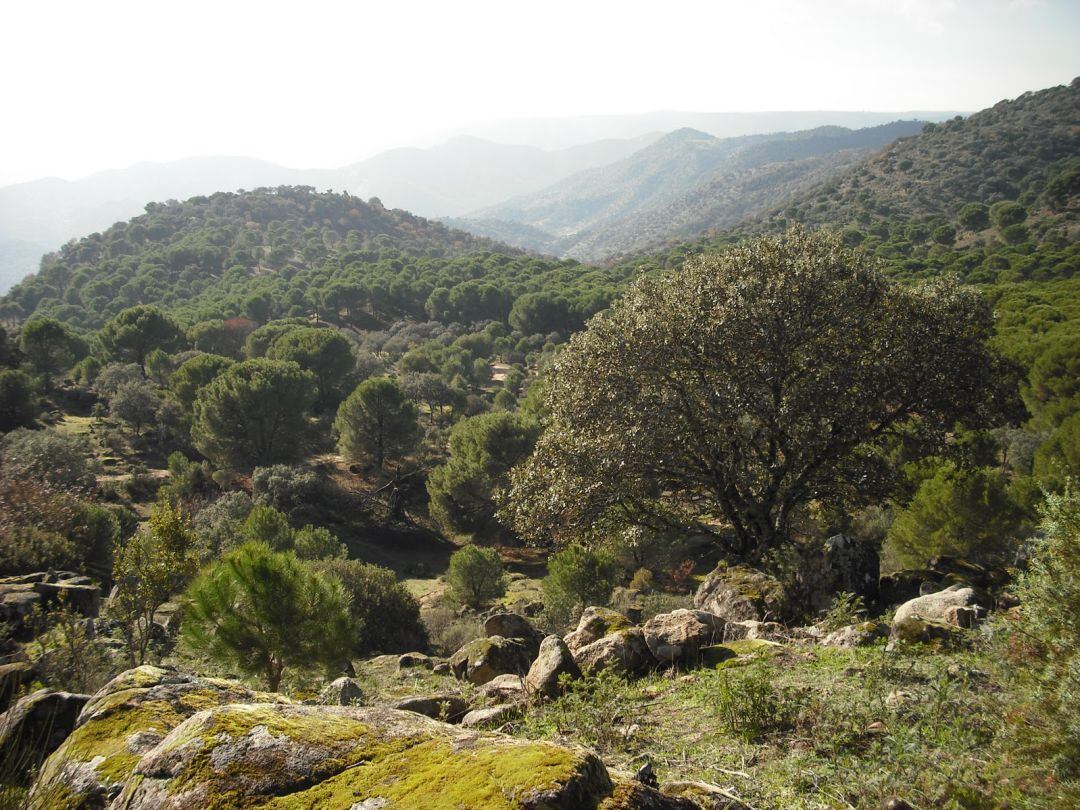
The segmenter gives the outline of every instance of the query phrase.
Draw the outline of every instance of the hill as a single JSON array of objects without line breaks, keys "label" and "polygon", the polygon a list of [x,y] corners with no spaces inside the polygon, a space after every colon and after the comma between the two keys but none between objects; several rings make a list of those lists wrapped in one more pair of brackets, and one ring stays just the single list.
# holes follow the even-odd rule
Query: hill
[{"label": "hill", "polygon": [[[227,294],[249,295],[262,285],[275,288],[267,295],[284,309],[305,312],[322,304],[310,279],[297,279],[298,286],[288,286],[302,272],[327,267],[400,258],[451,259],[492,250],[511,255],[514,250],[399,210],[389,210],[376,201],[368,203],[347,194],[319,193],[308,187],[283,187],[239,193],[218,193],[177,202],[147,204],[145,214],[69,244],[44,259],[42,270],[14,287],[3,301],[7,317],[49,313],[77,327],[92,328],[125,307],[141,303],[154,303],[182,313],[208,309],[218,317],[241,305]],[[376,294],[390,301],[402,291],[379,288]]]},{"label": "hill", "polygon": [[339,189],[367,198],[377,195],[388,207],[401,208],[423,216],[457,215],[541,188],[573,173],[622,159],[651,142],[655,134],[631,139],[606,139],[557,150],[495,143],[472,137],[458,137],[430,148],[392,149],[351,165],[333,169],[294,169],[259,160],[231,156],[200,157],[162,163],[142,163],[123,169],[103,172],[75,181],[48,178],[0,188],[0,294],[38,266],[41,257],[73,237],[78,238],[140,214],[148,201],[162,202],[218,192],[284,185],[309,185],[321,189]]},{"label": "hill", "polygon": [[[917,122],[898,122],[855,132],[839,127],[823,127],[803,132],[720,139],[692,128],[674,131],[620,162],[579,173],[534,194],[522,196],[479,212],[471,219],[452,220],[455,225],[489,236],[496,233],[513,244],[585,260],[601,259],[676,238],[687,238],[721,224],[728,224],[790,195],[793,189],[855,163],[873,149],[920,130]],[[518,240],[511,227],[500,223],[524,224],[530,229]],[[534,230],[550,234],[545,242]]]}]

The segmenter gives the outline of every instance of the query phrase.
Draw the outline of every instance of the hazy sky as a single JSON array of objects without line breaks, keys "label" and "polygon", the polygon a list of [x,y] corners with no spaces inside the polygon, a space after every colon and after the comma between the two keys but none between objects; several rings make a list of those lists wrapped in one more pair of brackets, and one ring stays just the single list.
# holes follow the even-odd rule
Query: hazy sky
[{"label": "hazy sky", "polygon": [[628,113],[662,109],[709,111],[815,110],[975,110],[1024,91],[1069,82],[1080,70],[1080,0],[650,0],[438,1],[414,0],[371,2],[196,0],[180,3],[116,0],[6,0],[0,7],[0,110],[0,185],[48,175],[70,178],[138,162],[208,154],[250,155],[297,167],[340,166],[391,146],[429,143],[436,134],[479,121],[504,117]]}]

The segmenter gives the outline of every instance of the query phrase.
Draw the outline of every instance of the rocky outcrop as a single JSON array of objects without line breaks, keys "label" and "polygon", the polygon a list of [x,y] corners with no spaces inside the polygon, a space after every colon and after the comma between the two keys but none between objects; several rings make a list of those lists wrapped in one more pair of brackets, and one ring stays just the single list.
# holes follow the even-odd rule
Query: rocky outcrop
[{"label": "rocky outcrop", "polygon": [[890,630],[889,640],[886,650],[892,652],[905,645],[926,644],[945,649],[953,647],[963,642],[965,634],[963,630],[950,623],[912,616],[899,621],[894,621]]},{"label": "rocky outcrop", "polygon": [[713,614],[699,610],[678,609],[670,613],[656,615],[644,624],[643,633],[649,651],[656,660],[662,663],[696,663],[701,649],[717,641],[723,640],[725,623]]},{"label": "rocky outcrop", "polygon": [[959,627],[972,627],[981,615],[983,610],[979,596],[973,588],[959,585],[953,585],[943,590],[912,599],[900,606],[895,612],[892,623],[894,627],[912,618],[943,622]]},{"label": "rocky outcrop", "polygon": [[801,610],[816,614],[828,609],[837,593],[846,592],[861,596],[869,603],[877,602],[880,573],[880,559],[876,548],[870,543],[862,542],[843,534],[836,534],[820,544],[805,549],[796,579],[797,599]]},{"label": "rocky outcrop", "polygon": [[706,577],[693,598],[695,607],[713,614],[726,622],[737,622],[747,620],[761,621],[782,619],[787,613],[787,596],[781,584],[774,578],[763,572],[742,565],[730,566],[723,562]]},{"label": "rocky outcrop", "polygon": [[532,655],[527,645],[521,640],[511,639],[496,635],[475,640],[466,644],[451,657],[449,662],[451,671],[460,680],[466,680],[477,685],[481,685],[502,674],[517,674],[524,675],[529,669],[532,662]]},{"label": "rocky outcrop", "polygon": [[510,674],[506,674],[497,676],[480,687],[480,691],[483,696],[503,702],[510,702],[517,703],[527,701],[528,695],[524,678],[518,675]]},{"label": "rocky outcrop", "polygon": [[0,762],[17,763],[24,769],[30,770],[56,750],[73,729],[80,712],[90,697],[85,695],[42,689],[21,698],[6,712],[0,716]]},{"label": "rocky outcrop", "polygon": [[595,606],[590,606],[585,609],[580,618],[575,630],[565,636],[565,642],[570,650],[576,654],[579,650],[613,632],[633,627],[633,623],[624,615],[611,609]]},{"label": "rocky outcrop", "polygon": [[556,697],[561,690],[560,679],[565,678],[576,679],[581,677],[581,671],[572,654],[561,637],[554,635],[549,635],[541,642],[538,654],[527,673],[525,681],[528,692],[532,695],[547,697]]},{"label": "rocky outcrop", "polygon": [[543,638],[543,634],[538,631],[528,619],[516,613],[501,612],[494,614],[486,619],[484,626],[484,632],[488,637],[497,636],[518,640],[523,642],[533,655],[535,655]]},{"label": "rocky outcrop", "polygon": [[160,742],[170,731],[196,712],[217,705],[246,701],[287,702],[283,696],[255,692],[231,681],[195,677],[151,666],[144,666],[123,672],[94,694],[83,708],[72,732],[42,766],[36,791],[62,792],[66,807],[102,807],[118,793],[142,755]]},{"label": "rocky outcrop", "polygon": [[576,650],[573,654],[576,662],[583,673],[587,675],[593,675],[600,671],[610,669],[629,675],[640,674],[656,666],[656,660],[650,651],[643,632],[641,628],[632,626],[624,629],[616,630],[589,644]]},{"label": "rocky outcrop", "polygon": [[902,603],[918,596],[940,591],[952,585],[969,586],[992,595],[999,595],[1009,581],[1009,575],[1003,568],[987,567],[951,556],[937,556],[930,560],[926,568],[897,571],[881,578],[879,584],[879,602],[886,605]]},{"label": "rocky outcrop", "polygon": [[521,704],[515,703],[504,703],[493,706],[477,709],[468,712],[461,720],[461,725],[466,728],[483,727],[493,727],[498,726],[512,719],[521,713]]},{"label": "rocky outcrop", "polygon": [[321,707],[262,703],[214,707],[198,712],[178,725],[140,756],[115,803],[129,810],[168,807],[176,810],[228,806],[320,807],[330,810],[415,808],[502,807],[566,810],[595,806],[611,795],[614,787],[605,767],[596,756],[586,750],[461,729],[412,713],[385,708]]}]

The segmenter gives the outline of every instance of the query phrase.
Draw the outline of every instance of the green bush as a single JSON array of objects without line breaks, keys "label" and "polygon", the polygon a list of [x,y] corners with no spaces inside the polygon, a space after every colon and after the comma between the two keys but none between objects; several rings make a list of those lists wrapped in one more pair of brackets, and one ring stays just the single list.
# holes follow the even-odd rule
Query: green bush
[{"label": "green bush", "polygon": [[20,370],[9,369],[0,371],[0,432],[5,432],[21,427],[27,427],[33,424],[38,411],[36,393],[30,377]]},{"label": "green bush", "polygon": [[89,490],[95,486],[97,463],[92,449],[86,438],[65,433],[52,429],[37,431],[20,428],[4,436],[0,443],[0,455],[6,472],[12,475],[39,481],[59,488]]},{"label": "green bush", "polygon": [[504,595],[506,591],[506,581],[503,566],[498,553],[495,549],[469,545],[453,553],[451,557],[448,571],[446,576],[448,597],[458,604],[474,607],[480,607]]},{"label": "green bush", "polygon": [[606,605],[617,580],[617,566],[607,553],[595,551],[579,545],[571,545],[550,557],[548,561],[548,575],[542,580],[543,600],[548,620],[556,627],[564,627],[586,607],[592,605]]},{"label": "green bush", "polygon": [[886,538],[886,556],[889,561],[902,567],[920,567],[935,555],[951,555],[982,563],[1001,563],[1009,560],[1025,524],[1024,512],[1011,498],[1004,477],[999,471],[985,468],[963,468],[948,460],[932,468],[934,473],[921,482],[911,502],[897,512]]},{"label": "green bush", "polygon": [[333,558],[314,563],[315,570],[338,579],[342,584],[349,599],[349,610],[356,628],[352,643],[352,652],[358,656],[367,656],[375,652],[388,653],[405,652],[427,648],[427,633],[421,620],[419,602],[397,578],[392,570],[356,560]]}]

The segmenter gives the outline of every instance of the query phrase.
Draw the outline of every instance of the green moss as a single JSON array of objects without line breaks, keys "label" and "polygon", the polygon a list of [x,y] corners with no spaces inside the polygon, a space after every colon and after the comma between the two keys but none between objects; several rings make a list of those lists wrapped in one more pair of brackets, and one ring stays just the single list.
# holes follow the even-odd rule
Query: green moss
[{"label": "green moss", "polygon": [[449,740],[429,739],[398,750],[389,749],[307,790],[275,799],[268,807],[281,808],[347,808],[364,799],[377,797],[386,799],[392,808],[469,808],[473,810],[500,810],[520,807],[524,798],[534,793],[559,787],[582,771],[585,755],[545,743],[518,743],[511,746],[479,740],[475,747],[454,746]]},{"label": "green moss", "polygon": [[775,642],[762,639],[741,639],[722,644],[718,646],[728,649],[737,655],[742,656],[757,654],[765,654],[778,649],[781,645]]}]

